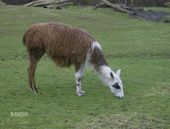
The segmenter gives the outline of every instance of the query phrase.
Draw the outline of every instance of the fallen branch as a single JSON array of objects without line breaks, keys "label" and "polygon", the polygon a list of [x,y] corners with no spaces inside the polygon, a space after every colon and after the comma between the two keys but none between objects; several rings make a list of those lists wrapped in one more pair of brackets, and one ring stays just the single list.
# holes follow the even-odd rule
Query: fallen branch
[{"label": "fallen branch", "polygon": [[58,5],[47,5],[47,8],[50,9],[59,9],[57,10],[64,8],[62,6]]},{"label": "fallen branch", "polygon": [[0,5],[4,5],[5,3],[1,0],[0,1]]},{"label": "fallen branch", "polygon": [[[24,6],[29,7],[30,6],[34,6],[35,4],[43,2],[43,0],[36,0],[38,1],[33,1],[24,5]],[[45,2],[45,1],[44,0],[44,2]]]},{"label": "fallen branch", "polygon": [[101,2],[100,3],[96,5],[94,9],[96,9],[101,6],[105,5],[117,11],[130,14],[134,14],[135,13],[132,8],[126,6],[121,4],[114,4],[110,2],[107,0],[101,0]]},{"label": "fallen branch", "polygon": [[164,4],[165,7],[170,7],[170,2],[167,2],[165,3]]},{"label": "fallen branch", "polygon": [[73,0],[36,0],[38,1],[34,1],[24,5],[27,7],[31,7],[29,6],[36,7],[40,7],[51,8],[60,9],[64,6],[69,5],[74,3],[70,2]]}]

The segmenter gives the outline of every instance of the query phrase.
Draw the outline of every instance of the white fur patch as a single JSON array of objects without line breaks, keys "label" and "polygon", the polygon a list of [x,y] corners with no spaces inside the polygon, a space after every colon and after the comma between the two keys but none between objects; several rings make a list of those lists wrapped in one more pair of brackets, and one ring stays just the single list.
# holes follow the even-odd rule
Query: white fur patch
[{"label": "white fur patch", "polygon": [[81,67],[75,74],[75,78],[77,79],[82,77],[83,75],[84,69],[84,65],[81,65]]},{"label": "white fur patch", "polygon": [[86,56],[85,64],[86,68],[88,68],[93,69],[94,67],[95,66],[91,64],[90,61],[91,57],[91,53],[89,51]]},{"label": "white fur patch", "polygon": [[103,65],[100,67],[100,71],[102,74],[103,75],[106,77],[110,78],[110,72],[112,72],[111,68],[105,65]]},{"label": "white fur patch", "polygon": [[94,64],[92,64],[90,63],[91,57],[92,54],[94,49],[97,48],[100,50],[102,50],[102,48],[100,44],[96,41],[95,40],[92,44],[91,48],[88,52],[86,56],[85,66],[86,66],[91,69],[94,69]]},{"label": "white fur patch", "polygon": [[96,41],[94,41],[92,45],[92,49],[97,48],[101,50],[102,50],[102,48],[100,44]]}]

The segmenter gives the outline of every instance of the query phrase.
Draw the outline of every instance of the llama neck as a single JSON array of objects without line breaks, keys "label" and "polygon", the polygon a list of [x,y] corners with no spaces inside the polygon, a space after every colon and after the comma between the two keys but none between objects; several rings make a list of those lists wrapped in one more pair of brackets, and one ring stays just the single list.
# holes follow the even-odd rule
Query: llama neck
[{"label": "llama neck", "polygon": [[90,54],[91,58],[90,56],[90,63],[94,66],[94,70],[95,69],[97,74],[98,74],[102,81],[103,80],[107,85],[108,81],[108,78],[110,78],[109,75],[110,75],[110,71],[112,71],[110,67],[108,66],[104,56],[102,52],[100,44],[98,42],[94,42],[92,48],[92,53]]},{"label": "llama neck", "polygon": [[98,73],[102,76],[107,78],[108,76],[110,79],[110,73],[112,70],[109,66],[105,65],[103,65],[99,67]]},{"label": "llama neck", "polygon": [[105,65],[103,65],[99,67],[96,71],[100,79],[108,86],[110,82],[110,72],[112,72],[112,70],[109,66]]},{"label": "llama neck", "polygon": [[95,67],[96,71],[99,71],[101,65],[102,66],[107,65],[107,63],[105,59],[103,54],[99,48],[94,48],[92,53],[91,56],[91,62]]}]

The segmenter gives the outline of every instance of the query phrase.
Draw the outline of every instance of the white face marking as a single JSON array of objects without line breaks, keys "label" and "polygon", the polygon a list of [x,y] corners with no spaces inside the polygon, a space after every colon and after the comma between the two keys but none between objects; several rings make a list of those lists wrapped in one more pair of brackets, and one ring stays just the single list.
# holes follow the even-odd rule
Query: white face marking
[{"label": "white face marking", "polygon": [[101,66],[100,69],[101,77],[102,79],[105,83],[110,89],[112,93],[114,93],[115,96],[119,98],[123,98],[124,96],[123,86],[120,76],[120,70],[119,70],[116,72],[112,71],[110,67],[106,66]]}]

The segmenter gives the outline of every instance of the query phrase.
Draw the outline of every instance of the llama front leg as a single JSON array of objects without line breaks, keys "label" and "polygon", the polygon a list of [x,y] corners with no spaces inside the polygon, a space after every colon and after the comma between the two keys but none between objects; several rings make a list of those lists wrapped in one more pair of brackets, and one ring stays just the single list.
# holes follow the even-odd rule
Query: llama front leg
[{"label": "llama front leg", "polygon": [[83,75],[84,69],[84,65],[75,65],[75,69],[76,71],[75,75],[76,87],[76,93],[78,96],[82,96],[86,93],[81,89],[81,82]]}]

